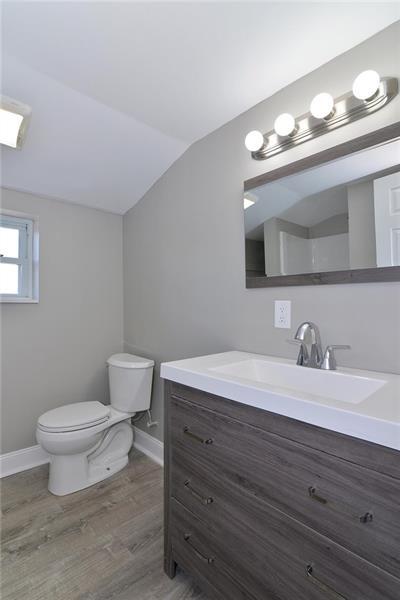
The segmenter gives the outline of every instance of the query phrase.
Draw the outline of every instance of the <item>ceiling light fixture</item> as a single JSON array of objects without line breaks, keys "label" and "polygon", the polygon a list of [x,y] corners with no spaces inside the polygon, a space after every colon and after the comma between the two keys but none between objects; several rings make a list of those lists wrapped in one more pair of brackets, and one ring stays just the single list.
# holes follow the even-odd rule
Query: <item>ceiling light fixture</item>
[{"label": "ceiling light fixture", "polygon": [[253,159],[258,160],[264,160],[286,150],[343,126],[365,117],[381,109],[398,95],[399,87],[398,79],[393,77],[381,79],[378,73],[372,70],[368,70],[359,74],[354,81],[352,90],[335,99],[328,92],[321,92],[312,99],[310,106],[310,112],[297,118],[288,113],[282,113],[275,119],[274,130],[264,134],[256,130],[249,132],[245,139],[246,148],[250,151]]},{"label": "ceiling light fixture", "polygon": [[261,150],[265,145],[265,140],[263,134],[257,130],[253,130],[248,133],[245,138],[245,145],[248,150],[252,152],[256,152]]},{"label": "ceiling light fixture", "polygon": [[250,207],[256,203],[258,199],[256,195],[250,192],[248,192],[244,197],[243,201],[243,205],[245,210]]},{"label": "ceiling light fixture", "polygon": [[353,83],[352,91],[353,90],[354,97],[360,100],[369,101],[373,99],[376,95],[379,89],[380,85],[380,76],[376,71],[372,70],[365,70],[357,76]]},{"label": "ceiling light fixture", "polygon": [[22,145],[29,121],[31,113],[31,108],[27,105],[21,103],[5,96],[0,96],[0,144],[19,149],[23,146]]},{"label": "ceiling light fixture", "polygon": [[296,123],[294,117],[289,113],[283,113],[277,117],[274,123],[274,127],[276,134],[282,137],[292,136],[296,131]]},{"label": "ceiling light fixture", "polygon": [[323,119],[327,120],[333,116],[334,112],[334,98],[328,93],[324,92],[315,96],[312,101],[310,105],[310,111],[313,116],[318,119]]}]

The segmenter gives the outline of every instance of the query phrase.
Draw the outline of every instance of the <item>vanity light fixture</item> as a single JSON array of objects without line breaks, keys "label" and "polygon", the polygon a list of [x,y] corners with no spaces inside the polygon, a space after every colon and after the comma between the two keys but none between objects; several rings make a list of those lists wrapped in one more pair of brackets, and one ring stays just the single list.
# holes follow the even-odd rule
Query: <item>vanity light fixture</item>
[{"label": "vanity light fixture", "polygon": [[351,91],[335,99],[327,92],[318,93],[312,100],[310,106],[310,112],[297,118],[288,113],[283,113],[275,119],[273,130],[263,135],[260,131],[252,131],[246,136],[245,144],[255,160],[264,160],[279,153],[359,119],[379,110],[388,104],[398,93],[398,78],[381,78],[377,72],[372,70],[365,70],[355,78]]},{"label": "vanity light fixture", "polygon": [[22,145],[29,121],[31,113],[31,108],[27,105],[5,96],[0,96],[0,143],[7,146],[20,149]]},{"label": "vanity light fixture", "polygon": [[324,92],[315,96],[312,101],[310,105],[310,111],[313,116],[318,119],[323,119],[328,120],[333,116],[334,112],[334,98],[328,93]]},{"label": "vanity light fixture", "polygon": [[296,131],[296,123],[294,117],[289,113],[281,113],[276,119],[274,123],[274,129],[277,135],[282,136],[280,137],[285,137],[293,135]]},{"label": "vanity light fixture", "polygon": [[374,98],[378,91],[380,86],[380,76],[376,71],[372,70],[366,70],[359,74],[354,81],[352,89],[353,91],[353,95],[358,99],[363,100],[368,102]]},{"label": "vanity light fixture", "polygon": [[245,145],[248,150],[252,152],[256,152],[261,150],[265,146],[265,142],[263,134],[257,130],[253,130],[248,133],[245,138]]}]

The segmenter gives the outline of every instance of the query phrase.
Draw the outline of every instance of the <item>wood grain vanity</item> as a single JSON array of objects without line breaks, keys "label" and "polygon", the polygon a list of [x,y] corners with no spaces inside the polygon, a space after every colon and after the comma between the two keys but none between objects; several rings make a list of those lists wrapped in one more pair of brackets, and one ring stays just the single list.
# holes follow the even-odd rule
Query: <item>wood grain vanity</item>
[{"label": "wood grain vanity", "polygon": [[399,600],[400,593],[400,451],[315,426],[170,381],[165,381],[166,432],[165,457],[165,571],[172,579],[177,564],[194,578],[210,598],[232,600]]}]

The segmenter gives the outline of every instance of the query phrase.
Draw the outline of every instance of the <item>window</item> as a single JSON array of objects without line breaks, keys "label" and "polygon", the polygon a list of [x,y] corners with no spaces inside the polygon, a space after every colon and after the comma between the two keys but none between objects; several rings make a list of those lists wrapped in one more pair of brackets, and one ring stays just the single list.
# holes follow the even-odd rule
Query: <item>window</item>
[{"label": "window", "polygon": [[37,260],[35,260],[34,243],[35,223],[34,219],[10,214],[0,214],[0,293],[2,302],[37,302]]}]

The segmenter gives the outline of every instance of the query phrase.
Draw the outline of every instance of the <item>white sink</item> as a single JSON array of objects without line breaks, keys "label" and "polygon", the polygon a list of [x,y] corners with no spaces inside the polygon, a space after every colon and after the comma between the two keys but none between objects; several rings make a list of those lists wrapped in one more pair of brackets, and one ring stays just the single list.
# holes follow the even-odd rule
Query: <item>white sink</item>
[{"label": "white sink", "polygon": [[325,371],[296,365],[294,360],[234,351],[161,364],[161,377],[219,396],[328,429],[400,450],[400,375],[343,368],[333,371]]},{"label": "white sink", "polygon": [[327,371],[301,367],[294,365],[257,359],[250,359],[228,363],[217,367],[211,367],[210,370],[219,373],[233,376],[255,382],[262,382],[292,391],[297,391],[357,405],[386,384],[386,380],[349,374],[336,371]]}]

